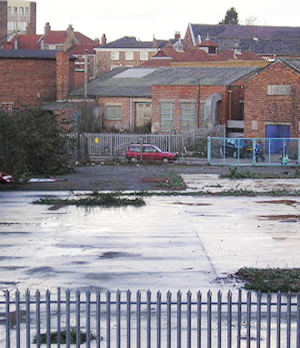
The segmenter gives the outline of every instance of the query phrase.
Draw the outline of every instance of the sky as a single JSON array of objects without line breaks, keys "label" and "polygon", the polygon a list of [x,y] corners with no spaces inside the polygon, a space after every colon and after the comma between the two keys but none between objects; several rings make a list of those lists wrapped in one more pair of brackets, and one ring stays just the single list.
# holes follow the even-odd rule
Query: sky
[{"label": "sky", "polygon": [[114,1],[86,0],[81,1],[61,0],[35,0],[37,4],[37,33],[43,33],[45,23],[49,22],[53,30],[65,30],[69,24],[73,25],[75,31],[79,31],[93,39],[101,37],[104,32],[109,42],[125,36],[133,36],[144,41],[151,41],[153,37],[166,40],[174,37],[175,32],[179,31],[183,38],[189,23],[202,24],[216,24],[223,19],[227,10],[233,6],[237,10],[240,24],[245,24],[248,17],[255,18],[255,24],[259,25],[292,26],[300,26],[300,0],[294,0],[264,0],[256,0],[248,1],[244,0],[234,1],[220,0],[208,1],[190,0],[180,1],[152,0],[148,2],[139,0]]}]

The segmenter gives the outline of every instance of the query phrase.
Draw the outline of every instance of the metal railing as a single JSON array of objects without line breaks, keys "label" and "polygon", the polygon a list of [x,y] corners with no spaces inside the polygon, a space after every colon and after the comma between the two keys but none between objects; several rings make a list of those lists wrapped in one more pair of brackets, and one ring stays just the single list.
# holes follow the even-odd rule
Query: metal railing
[{"label": "metal railing", "polygon": [[208,137],[208,163],[215,165],[250,166],[300,166],[300,138],[235,138],[213,137]]},{"label": "metal railing", "polygon": [[165,294],[137,291],[134,300],[131,291],[119,292],[72,292],[58,290],[53,293],[47,292],[43,297],[38,290],[32,295],[28,290],[22,297],[18,290],[13,295],[7,290],[0,300],[0,346],[8,348],[39,347],[46,345],[48,347],[104,347],[108,348],[113,347],[139,348],[143,347],[212,348],[231,347],[300,348],[300,295],[266,294],[239,291],[235,293],[229,292],[223,295],[221,291],[214,295],[209,291],[206,295],[199,292],[193,296],[191,292],[183,295],[180,291],[173,295],[170,291]]}]

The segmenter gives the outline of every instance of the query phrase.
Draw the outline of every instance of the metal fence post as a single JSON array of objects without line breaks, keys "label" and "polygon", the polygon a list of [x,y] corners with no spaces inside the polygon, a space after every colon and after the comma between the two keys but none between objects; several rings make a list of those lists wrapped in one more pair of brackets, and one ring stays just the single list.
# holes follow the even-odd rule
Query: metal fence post
[{"label": "metal fence post", "polygon": [[227,347],[230,348],[232,347],[232,292],[229,290],[227,298]]},{"label": "metal fence post", "polygon": [[197,294],[197,348],[201,348],[201,341],[202,337],[201,333],[202,325],[202,293],[199,291]]},{"label": "metal fence post", "polygon": [[256,347],[259,348],[260,348],[261,344],[260,345],[261,335],[261,292],[258,292],[257,295],[257,302],[256,307],[257,305],[256,312],[256,322],[257,320],[256,329],[256,343],[257,341]]},{"label": "metal fence post", "polygon": [[67,289],[65,294],[66,298],[66,347],[69,348],[70,348],[70,314],[70,291],[68,290]]},{"label": "metal fence post", "polygon": [[171,299],[172,295],[170,291],[168,291],[167,294],[167,348],[171,348]]},{"label": "metal fence post", "polygon": [[47,290],[46,295],[46,336],[47,348],[50,348],[51,346],[51,315],[50,298],[50,292],[51,291]]},{"label": "metal fence post", "polygon": [[207,348],[211,348],[211,343],[212,345],[211,338],[211,333],[212,335],[211,328],[211,323],[212,325],[211,319],[212,321],[211,304],[212,300],[211,298],[212,294],[211,291],[208,291],[207,296]]},{"label": "metal fence post", "polygon": [[277,342],[276,347],[279,348],[281,347],[281,295],[280,291],[277,295],[277,336]]},{"label": "metal fence post", "polygon": [[217,346],[219,348],[221,348],[222,344],[222,294],[220,290],[219,289],[217,296],[217,343],[218,341]]},{"label": "metal fence post", "polygon": [[127,292],[127,302],[126,306],[127,314],[127,348],[130,348],[131,346],[131,293],[129,289]]},{"label": "metal fence post", "polygon": [[181,323],[181,312],[182,312],[181,308],[182,304],[181,305],[182,296],[181,291],[178,291],[177,294],[177,348],[181,348],[181,332],[182,328]]},{"label": "metal fence post", "polygon": [[157,334],[156,332],[157,338],[157,348],[161,348],[161,293],[159,290],[157,293],[157,307],[156,312],[157,330]]},{"label": "metal fence post", "polygon": [[26,307],[26,348],[30,348],[31,344],[30,335],[30,300],[30,292],[31,291],[27,290],[25,295]]},{"label": "metal fence post", "polygon": [[147,348],[151,348],[151,292],[149,289],[147,292]]},{"label": "metal fence post", "polygon": [[60,348],[61,338],[61,290],[59,287],[57,290],[57,348]]},{"label": "metal fence post", "polygon": [[110,314],[111,308],[110,309],[111,303],[111,295],[110,291],[107,291],[106,294],[106,340],[107,342],[106,347],[109,348],[110,348],[111,340],[110,333],[111,335],[111,312]]},{"label": "metal fence post", "polygon": [[40,292],[38,289],[36,292],[36,347],[39,348],[40,348],[41,343],[40,330],[40,320],[41,322],[40,313]]},{"label": "metal fence post", "polygon": [[80,293],[78,289],[76,292],[76,348],[80,348],[81,338],[80,321]]},{"label": "metal fence post", "polygon": [[191,310],[192,296],[191,291],[188,291],[187,294],[187,348],[191,348]]},{"label": "metal fence post", "polygon": [[9,291],[5,291],[5,308],[6,314],[5,318],[6,332],[6,348],[10,348],[10,295]]},{"label": "metal fence post", "polygon": [[15,297],[16,316],[16,348],[20,348],[21,343],[20,340],[20,331],[21,327],[20,318],[20,294],[19,290],[16,290]]},{"label": "metal fence post", "polygon": [[211,142],[211,138],[212,137],[208,136],[207,141],[208,142],[207,145],[207,158],[209,165],[211,162],[212,157],[211,154],[211,147],[212,149],[211,145],[212,146]]}]

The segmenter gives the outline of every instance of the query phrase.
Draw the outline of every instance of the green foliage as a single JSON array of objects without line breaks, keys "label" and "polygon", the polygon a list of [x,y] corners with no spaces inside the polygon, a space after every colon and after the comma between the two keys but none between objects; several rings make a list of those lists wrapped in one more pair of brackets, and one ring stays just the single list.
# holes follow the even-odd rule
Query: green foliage
[{"label": "green foliage", "polygon": [[[76,336],[77,330],[73,327],[70,331],[70,343],[72,344],[76,344]],[[60,343],[62,344],[66,344],[67,342],[67,334],[66,330],[62,330],[60,333]],[[58,343],[58,332],[51,332],[50,335],[50,343]],[[87,340],[87,334],[83,332],[79,332],[79,343],[85,343]],[[40,343],[45,344],[47,343],[47,334],[43,332],[40,336]],[[90,337],[91,340],[95,340],[96,336],[92,333],[91,332]],[[33,340],[33,344],[37,343],[37,337],[35,336]],[[100,340],[103,340],[102,336]]]},{"label": "green foliage", "polygon": [[45,197],[33,202],[35,204],[53,205],[58,208],[64,206],[70,205],[91,207],[95,206],[110,207],[118,207],[131,205],[134,206],[141,206],[146,204],[142,198],[129,199],[127,198],[119,198],[117,193],[107,193],[93,192],[93,193],[83,198],[65,199],[60,199],[53,197]]},{"label": "green foliage", "polygon": [[165,189],[182,190],[186,189],[186,185],[181,175],[176,173],[170,173],[166,176],[161,177],[162,181],[159,185],[160,187]]},{"label": "green foliage", "polygon": [[235,8],[233,7],[232,7],[226,12],[225,17],[219,24],[239,24],[238,14]]},{"label": "green foliage", "polygon": [[235,275],[239,279],[245,281],[245,288],[251,290],[255,290],[263,292],[279,292],[279,291],[284,293],[291,292],[295,293],[300,291],[300,269],[291,269],[269,268],[263,269],[242,267]]},{"label": "green foliage", "polygon": [[229,168],[229,174],[221,174],[220,177],[223,178],[228,178],[233,180],[236,179],[264,179],[285,178],[299,178],[300,174],[298,170],[296,169],[294,173],[287,173],[289,172],[281,173],[266,173],[262,172],[260,173],[250,172],[249,170],[243,171],[239,171],[237,167],[233,167],[235,168]]},{"label": "green foliage", "polygon": [[0,168],[15,175],[38,174],[44,175],[55,174],[62,174],[70,171],[69,163],[70,158],[66,151],[67,147],[67,140],[60,135],[57,125],[55,117],[45,111],[38,109],[33,109],[14,112],[13,114],[8,114],[4,111],[0,111]]}]

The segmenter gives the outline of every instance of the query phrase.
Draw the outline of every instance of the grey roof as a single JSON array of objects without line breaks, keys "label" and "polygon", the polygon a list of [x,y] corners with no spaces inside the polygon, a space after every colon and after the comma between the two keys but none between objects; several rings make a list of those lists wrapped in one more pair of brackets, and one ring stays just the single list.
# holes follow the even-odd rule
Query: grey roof
[{"label": "grey roof", "polygon": [[29,59],[56,59],[56,53],[58,52],[51,50],[24,50],[20,49],[16,50],[10,50],[0,49],[0,58],[8,58]]},{"label": "grey roof", "polygon": [[[124,37],[109,43],[101,47],[105,49],[110,48],[138,48],[136,49],[143,48],[158,48],[153,46],[153,42],[151,41],[142,41],[138,40],[134,37],[130,37],[126,36]],[[156,40],[157,43],[159,48],[164,46],[166,45],[168,41],[166,40]]]},{"label": "grey roof", "polygon": [[42,106],[41,105],[41,109],[49,111],[57,111],[64,110],[68,108],[78,107],[78,103],[74,102],[62,101],[58,101],[60,102],[53,102],[46,104]]},{"label": "grey roof", "polygon": [[287,64],[293,68],[299,73],[300,73],[300,59],[295,59],[297,58],[292,59],[288,59],[284,58],[286,59],[282,59],[282,61],[287,63]]},{"label": "grey roof", "polygon": [[194,39],[197,40],[197,36],[200,35],[203,41],[207,36],[207,35],[219,45],[220,50],[231,49],[236,45],[243,50],[247,50],[252,51],[258,54],[273,55],[293,55],[295,56],[300,55],[300,27],[287,27],[267,26],[245,25],[211,25],[191,24]]},{"label": "grey roof", "polygon": [[[160,67],[158,68],[144,68],[116,69],[88,83],[88,96],[92,97],[152,97],[152,85],[199,85],[220,85],[224,86],[232,83],[242,77],[258,69],[254,67]],[[72,92],[70,96],[83,96],[83,88],[81,87]]]}]

